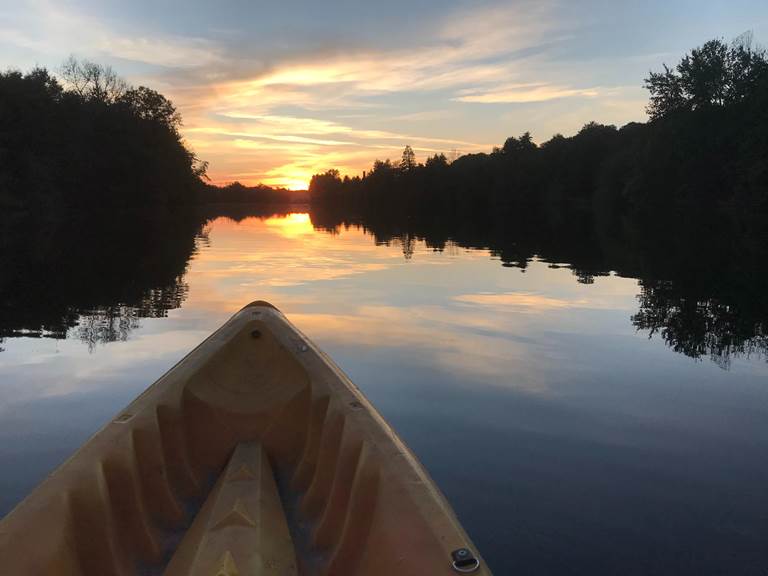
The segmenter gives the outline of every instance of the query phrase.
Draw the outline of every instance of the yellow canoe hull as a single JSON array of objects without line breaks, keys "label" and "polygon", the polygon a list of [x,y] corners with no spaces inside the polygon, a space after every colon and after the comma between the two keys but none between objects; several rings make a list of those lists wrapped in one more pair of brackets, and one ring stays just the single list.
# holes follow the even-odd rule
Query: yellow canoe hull
[{"label": "yellow canoe hull", "polygon": [[215,576],[278,575],[447,575],[462,572],[490,575],[449,505],[418,461],[349,379],[275,308],[262,301],[245,307],[109,422],[0,522],[0,566],[4,574],[24,575],[93,576],[154,574]]}]

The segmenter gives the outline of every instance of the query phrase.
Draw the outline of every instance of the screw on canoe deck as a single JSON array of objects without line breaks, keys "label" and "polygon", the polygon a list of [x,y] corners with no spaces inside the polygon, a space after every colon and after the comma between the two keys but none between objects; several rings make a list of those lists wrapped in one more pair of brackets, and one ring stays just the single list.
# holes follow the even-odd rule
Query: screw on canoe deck
[{"label": "screw on canoe deck", "polygon": [[470,550],[466,548],[459,548],[451,553],[452,559],[453,559],[452,566],[455,571],[463,573],[468,573],[476,571],[479,567],[480,563],[478,559],[474,556]]}]

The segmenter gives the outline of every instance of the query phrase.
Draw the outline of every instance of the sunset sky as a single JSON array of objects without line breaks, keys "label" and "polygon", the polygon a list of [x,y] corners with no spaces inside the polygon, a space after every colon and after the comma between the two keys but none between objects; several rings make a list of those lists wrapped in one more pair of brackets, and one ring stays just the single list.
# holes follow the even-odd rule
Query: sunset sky
[{"label": "sunset sky", "polygon": [[69,54],[110,65],[133,84],[145,84],[169,96],[183,113],[185,139],[200,157],[210,162],[209,174],[215,183],[238,181],[303,188],[312,174],[334,166],[351,175],[369,167],[375,158],[398,157],[405,143],[413,147],[419,160],[436,152],[457,153],[488,151],[509,136],[530,130],[539,142],[558,132],[569,135],[590,119],[620,125],[632,120],[645,120],[643,78],[663,62],[674,63],[685,51],[715,36],[730,39],[750,29],[759,43],[768,43],[768,4],[765,0],[699,1],[654,0],[618,2],[609,0],[473,2],[442,0],[373,2],[351,1],[218,2],[145,0],[0,1],[0,67],[26,69],[39,64],[55,71]]}]

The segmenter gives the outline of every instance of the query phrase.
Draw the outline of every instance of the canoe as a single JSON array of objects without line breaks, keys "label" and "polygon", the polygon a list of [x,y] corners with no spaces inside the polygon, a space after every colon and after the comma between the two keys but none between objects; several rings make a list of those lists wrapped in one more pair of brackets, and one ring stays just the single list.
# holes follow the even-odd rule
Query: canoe
[{"label": "canoe", "polygon": [[463,573],[490,574],[443,495],[411,452],[339,368],[270,304],[256,301],[241,310],[110,421],[0,522],[0,572],[11,575],[102,576],[148,575],[185,576],[313,575],[419,576]]}]

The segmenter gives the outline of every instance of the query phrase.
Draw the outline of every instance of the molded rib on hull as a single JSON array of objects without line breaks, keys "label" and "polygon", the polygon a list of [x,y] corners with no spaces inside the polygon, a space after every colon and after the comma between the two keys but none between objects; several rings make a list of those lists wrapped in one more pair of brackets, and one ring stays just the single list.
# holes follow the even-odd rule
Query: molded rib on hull
[{"label": "molded rib on hull", "polygon": [[152,574],[172,576],[324,575],[415,576],[469,573],[489,575],[448,504],[417,460],[347,377],[276,309],[260,301],[245,307],[107,424],[0,522],[0,567],[8,575],[125,576]]}]

